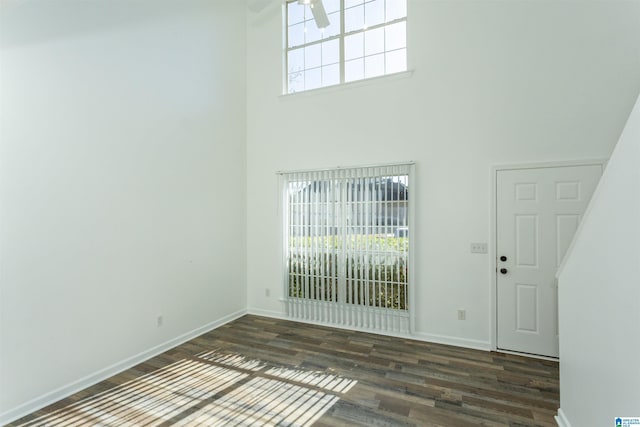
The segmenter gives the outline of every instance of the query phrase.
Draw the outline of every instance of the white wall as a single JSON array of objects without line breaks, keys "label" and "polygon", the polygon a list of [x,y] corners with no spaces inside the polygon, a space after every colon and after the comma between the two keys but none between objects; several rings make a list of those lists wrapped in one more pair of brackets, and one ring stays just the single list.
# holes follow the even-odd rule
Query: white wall
[{"label": "white wall", "polygon": [[[409,0],[408,39],[412,76],[282,97],[281,15],[276,7],[248,17],[248,116],[247,171],[248,300],[250,310],[258,313],[283,314],[279,299],[283,296],[276,171],[283,170],[345,166],[412,160],[418,163],[413,197],[417,207],[416,264],[417,337],[488,348],[491,337],[491,255],[469,254],[470,242],[490,242],[491,167],[499,164],[609,157],[640,87],[640,1],[583,2],[579,1],[443,1]],[[467,321],[457,321],[456,309],[467,308]],[[266,297],[265,288],[271,288],[271,297]]]},{"label": "white wall", "polygon": [[[246,308],[245,223],[245,117],[246,7],[244,2],[196,0],[3,0],[0,12],[1,41],[0,248],[0,423],[57,395],[55,390],[70,384],[194,330],[241,312]],[[156,327],[156,315],[164,315],[164,326]]]},{"label": "white wall", "polygon": [[638,100],[597,189],[572,249],[559,275],[560,359],[561,425],[586,427],[612,425],[615,417],[640,417],[640,366],[638,362],[640,351],[640,104]]}]

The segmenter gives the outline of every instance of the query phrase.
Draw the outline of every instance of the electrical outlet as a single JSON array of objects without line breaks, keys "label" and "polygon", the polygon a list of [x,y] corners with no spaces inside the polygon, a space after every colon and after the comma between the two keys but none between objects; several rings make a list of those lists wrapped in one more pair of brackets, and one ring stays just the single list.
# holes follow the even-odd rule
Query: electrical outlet
[{"label": "electrical outlet", "polygon": [[458,309],[457,314],[458,312],[458,320],[466,320],[466,310],[462,309]]},{"label": "electrical outlet", "polygon": [[265,288],[265,297],[270,297],[270,290],[269,288]]},{"label": "electrical outlet", "polygon": [[470,246],[470,252],[473,253],[477,253],[484,254],[488,253],[488,244],[486,243],[471,243]]},{"label": "electrical outlet", "polygon": [[163,324],[163,315],[158,315],[156,321],[157,327],[161,327]]}]

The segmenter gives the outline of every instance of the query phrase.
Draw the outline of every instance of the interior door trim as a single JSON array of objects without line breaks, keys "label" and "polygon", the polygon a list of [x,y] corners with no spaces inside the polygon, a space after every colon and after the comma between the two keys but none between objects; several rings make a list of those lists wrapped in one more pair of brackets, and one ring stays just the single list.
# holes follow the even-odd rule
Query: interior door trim
[{"label": "interior door trim", "polygon": [[[491,351],[498,351],[497,346],[497,254],[496,250],[497,238],[497,175],[499,171],[534,169],[563,167],[580,166],[601,166],[604,173],[608,159],[604,158],[597,158],[593,159],[551,161],[547,162],[529,163],[518,163],[498,164],[491,167],[491,206],[490,223],[490,267],[491,287],[490,342],[490,347]],[[535,357],[535,356],[527,354],[526,356]]]}]

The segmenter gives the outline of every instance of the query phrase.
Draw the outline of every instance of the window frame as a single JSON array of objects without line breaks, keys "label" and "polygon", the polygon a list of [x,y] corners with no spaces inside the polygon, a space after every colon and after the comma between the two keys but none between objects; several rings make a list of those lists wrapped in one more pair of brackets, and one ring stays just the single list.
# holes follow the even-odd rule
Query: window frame
[{"label": "window frame", "polygon": [[[408,11],[408,0],[405,0],[405,8],[406,12],[404,17],[394,19],[390,21],[368,26],[347,32],[345,32],[345,0],[340,0],[340,32],[336,35],[290,47],[289,44],[289,26],[288,19],[289,15],[288,4],[295,3],[299,0],[284,0],[283,9],[283,95],[290,95],[328,88],[333,88],[352,83],[366,81],[376,79],[382,77],[405,73],[409,70],[409,55],[407,31]],[[405,67],[403,70],[387,73],[385,63],[385,72],[374,76],[360,78],[346,81],[345,72],[346,65],[345,54],[345,40],[347,37],[394,25],[403,22],[405,23],[405,43],[404,48],[389,50],[385,47],[381,53],[385,54],[403,49],[405,50]],[[313,88],[291,92],[289,89],[289,52],[293,50],[304,49],[309,46],[320,45],[323,43],[334,40],[338,40],[339,50],[339,57],[338,61],[339,69],[339,81],[335,84],[323,85]],[[362,58],[363,60],[372,55],[363,54]],[[307,68],[301,71],[306,72]],[[322,68],[322,64],[317,68]],[[366,74],[366,69],[362,71]]]}]

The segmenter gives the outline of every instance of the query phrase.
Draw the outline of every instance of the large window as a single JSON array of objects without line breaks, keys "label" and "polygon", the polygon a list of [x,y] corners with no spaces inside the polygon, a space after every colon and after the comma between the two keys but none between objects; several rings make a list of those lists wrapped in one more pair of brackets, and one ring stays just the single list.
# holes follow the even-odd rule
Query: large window
[{"label": "large window", "polygon": [[[371,317],[372,313],[388,313],[408,319],[409,301],[409,213],[410,165],[395,165],[390,166],[294,173],[284,174],[285,214],[285,282],[287,299],[293,311],[297,312],[297,317],[314,317],[325,322],[344,323],[345,317],[363,327],[377,327],[389,321],[389,317]],[[395,329],[407,329],[406,321],[403,327],[396,324]]]},{"label": "large window", "polygon": [[[310,4],[303,4],[296,0],[288,0],[286,4],[286,93],[292,93],[399,72],[406,71],[407,67],[406,30],[406,0],[309,0]],[[320,29],[313,15],[319,9],[328,20],[328,25]]]}]

